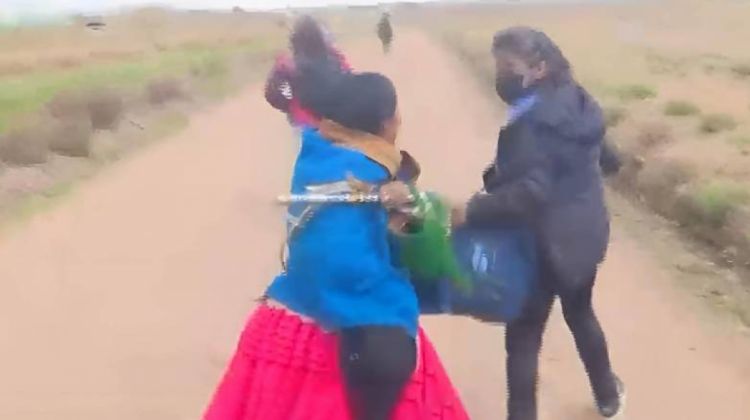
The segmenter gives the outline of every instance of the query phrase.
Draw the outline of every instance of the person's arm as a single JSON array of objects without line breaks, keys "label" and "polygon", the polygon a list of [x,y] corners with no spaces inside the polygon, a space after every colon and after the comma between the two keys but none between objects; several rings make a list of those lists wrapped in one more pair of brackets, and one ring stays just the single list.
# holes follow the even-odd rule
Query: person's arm
[{"label": "person's arm", "polygon": [[600,162],[599,162],[602,172],[606,176],[616,175],[622,167],[622,161],[616,146],[606,139],[605,139],[602,145],[600,156]]},{"label": "person's arm", "polygon": [[553,168],[552,163],[546,154],[541,153],[538,157],[527,164],[522,173],[514,179],[504,184],[494,186],[484,193],[477,194],[469,201],[466,211],[466,222],[470,225],[494,225],[524,220],[538,213],[549,201],[553,179]]},{"label": "person's arm", "polygon": [[411,154],[403,150],[402,149],[401,154],[402,159],[401,164],[395,178],[398,180],[408,184],[415,184],[421,174],[421,166]]}]

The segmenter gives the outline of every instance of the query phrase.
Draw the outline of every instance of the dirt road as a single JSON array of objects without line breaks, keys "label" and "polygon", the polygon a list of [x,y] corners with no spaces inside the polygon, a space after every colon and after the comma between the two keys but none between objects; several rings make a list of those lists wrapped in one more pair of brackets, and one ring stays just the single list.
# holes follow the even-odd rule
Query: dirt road
[{"label": "dirt road", "polygon": [[[195,118],[186,132],[106,171],[58,209],[34,219],[30,225],[0,240],[0,418],[21,420],[197,420],[254,300],[278,269],[276,255],[282,232],[281,212],[269,203],[286,188],[296,144],[283,118],[264,104],[256,85],[229,102]],[[629,386],[629,420],[744,420],[750,417],[750,344],[741,335],[715,325],[656,258],[641,236],[635,235],[616,219],[613,243],[598,286],[597,305],[611,343],[615,366]],[[403,144],[422,160],[426,185],[460,198],[476,187],[478,175],[491,153],[500,116],[458,63],[420,34],[400,35],[392,56],[382,57],[375,39],[352,52],[351,59],[358,68],[384,71],[397,82],[404,121]],[[504,415],[503,329],[461,319],[434,318],[425,321],[475,420],[501,419]],[[595,420],[584,375],[567,330],[557,312],[547,334],[542,373],[542,420]]]}]

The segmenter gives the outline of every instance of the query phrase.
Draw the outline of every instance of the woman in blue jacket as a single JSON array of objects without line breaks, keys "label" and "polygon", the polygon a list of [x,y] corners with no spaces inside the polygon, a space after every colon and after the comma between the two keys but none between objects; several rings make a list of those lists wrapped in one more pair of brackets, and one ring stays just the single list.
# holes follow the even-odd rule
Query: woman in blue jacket
[{"label": "woman in blue jacket", "polygon": [[[391,250],[388,211],[381,203],[312,205],[300,203],[289,208],[288,251],[284,272],[272,282],[261,305],[252,314],[241,336],[237,352],[205,416],[205,420],[405,420],[428,418],[439,420],[469,420],[430,342],[418,327],[418,301],[409,278],[396,264]],[[305,128],[292,180],[292,194],[375,192],[395,177],[403,160],[394,143],[400,126],[395,88],[387,78],[376,73],[348,74],[326,87],[335,87],[315,109],[324,119],[318,128]]]}]

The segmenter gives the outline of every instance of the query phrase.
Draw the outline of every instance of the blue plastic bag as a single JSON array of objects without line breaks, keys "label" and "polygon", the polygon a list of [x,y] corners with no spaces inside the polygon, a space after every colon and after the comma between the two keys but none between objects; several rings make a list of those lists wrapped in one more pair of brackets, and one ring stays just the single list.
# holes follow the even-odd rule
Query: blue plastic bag
[{"label": "blue plastic bag", "polygon": [[532,233],[526,229],[480,229],[468,227],[460,227],[453,232],[453,246],[455,255],[462,269],[469,277],[471,284],[471,290],[467,292],[457,288],[447,279],[436,281],[414,281],[422,314],[450,314],[471,316],[487,322],[505,323],[513,320],[520,316],[526,304],[534,292],[538,273],[538,268],[535,241]]}]

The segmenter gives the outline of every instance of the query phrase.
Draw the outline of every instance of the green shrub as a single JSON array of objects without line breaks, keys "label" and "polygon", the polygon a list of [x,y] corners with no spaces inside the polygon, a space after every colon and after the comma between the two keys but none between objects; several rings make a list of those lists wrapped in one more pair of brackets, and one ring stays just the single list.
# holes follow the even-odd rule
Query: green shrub
[{"label": "green shrub", "polygon": [[736,76],[740,78],[745,78],[750,77],[750,63],[737,63],[730,67],[731,72]]},{"label": "green shrub", "polygon": [[79,120],[83,118],[90,120],[93,129],[102,130],[115,129],[124,112],[124,102],[121,96],[115,90],[107,88],[95,88],[87,91],[67,91],[56,94],[48,104],[47,108],[52,116],[62,120]]},{"label": "green shrub", "polygon": [[675,213],[676,208],[679,204],[679,192],[695,178],[695,169],[691,166],[678,160],[657,158],[647,160],[636,176],[636,186],[649,206],[661,214],[671,218]]},{"label": "green shrub", "polygon": [[186,99],[188,94],[181,80],[171,77],[152,81],[147,85],[146,90],[149,102],[153,105],[161,106],[173,101]]},{"label": "green shrub", "polygon": [[659,55],[653,52],[651,52],[646,54],[645,58],[650,72],[657,74],[683,75],[687,64],[686,60],[677,58]]},{"label": "green shrub", "polygon": [[0,160],[11,165],[34,165],[44,163],[48,160],[48,134],[49,126],[40,121],[31,123],[11,129],[6,133],[0,136]]},{"label": "green shrub", "polygon": [[749,149],[750,147],[750,136],[746,136],[742,137],[736,137],[732,139],[731,138],[731,142],[739,148],[743,150]]},{"label": "green shrub", "polygon": [[52,116],[59,119],[76,118],[80,118],[86,115],[88,111],[85,99],[83,93],[79,91],[64,91],[54,95],[54,97],[46,104],[46,108]]},{"label": "green shrub", "polygon": [[194,60],[193,64],[191,66],[191,71],[194,76],[205,78],[221,78],[226,77],[229,71],[229,67],[225,56],[221,54],[207,54]]},{"label": "green shrub", "polygon": [[636,139],[639,149],[642,153],[646,153],[673,140],[673,133],[671,127],[666,123],[662,121],[649,121],[639,124]]},{"label": "green shrub", "polygon": [[111,89],[105,88],[89,92],[86,96],[87,105],[91,127],[96,130],[110,130],[116,128],[120,121],[124,112],[124,101],[120,94]]},{"label": "green shrub", "polygon": [[93,131],[91,121],[85,118],[73,119],[58,120],[52,123],[52,129],[50,130],[48,142],[50,150],[56,153],[67,156],[76,157],[89,157],[91,152]]},{"label": "green shrub", "polygon": [[687,101],[678,100],[668,101],[664,108],[664,114],[668,116],[679,117],[690,116],[695,115],[700,113],[700,109],[696,105],[692,103]]},{"label": "green shrub", "polygon": [[634,84],[621,87],[617,90],[617,95],[621,100],[626,101],[639,101],[651,99],[655,98],[657,95],[656,89],[650,86],[641,84]]},{"label": "green shrub", "polygon": [[699,221],[710,225],[715,228],[723,227],[729,214],[740,207],[748,201],[750,195],[745,187],[739,184],[727,182],[717,182],[707,184],[695,189],[688,194],[695,207],[694,212]]},{"label": "green shrub", "polygon": [[737,126],[737,122],[732,116],[724,114],[711,114],[703,117],[701,122],[700,129],[703,133],[712,134],[718,133],[724,131],[729,131],[734,130]]},{"label": "green shrub", "polygon": [[627,110],[622,107],[618,107],[607,107],[603,110],[606,126],[611,128],[617,126],[627,118],[628,114]]}]

